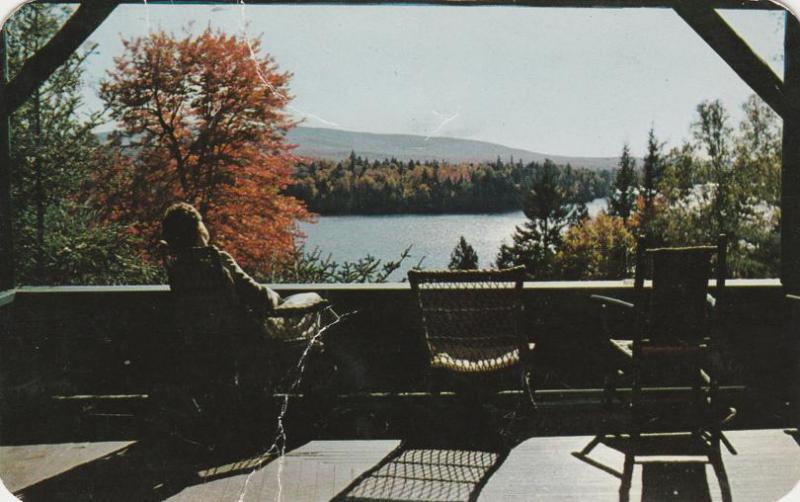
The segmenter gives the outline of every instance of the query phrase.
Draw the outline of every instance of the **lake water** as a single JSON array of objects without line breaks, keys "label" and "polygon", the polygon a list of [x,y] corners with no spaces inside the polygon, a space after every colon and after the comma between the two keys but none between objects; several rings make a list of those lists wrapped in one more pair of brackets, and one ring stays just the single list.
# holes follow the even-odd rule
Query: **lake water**
[{"label": "lake water", "polygon": [[[489,267],[494,264],[501,244],[510,242],[516,226],[521,225],[526,219],[522,211],[496,214],[400,215],[363,216],[321,216],[314,224],[302,224],[301,228],[307,236],[306,247],[310,250],[318,247],[325,255],[330,254],[336,262],[353,261],[371,255],[384,261],[396,260],[407,246],[411,246],[411,255],[403,264],[402,268],[391,276],[391,280],[401,280],[408,269],[416,265],[422,259],[422,268],[447,268],[451,253],[462,234],[478,254],[480,267]],[[596,199],[586,205],[591,216],[606,208],[606,199]]]}]

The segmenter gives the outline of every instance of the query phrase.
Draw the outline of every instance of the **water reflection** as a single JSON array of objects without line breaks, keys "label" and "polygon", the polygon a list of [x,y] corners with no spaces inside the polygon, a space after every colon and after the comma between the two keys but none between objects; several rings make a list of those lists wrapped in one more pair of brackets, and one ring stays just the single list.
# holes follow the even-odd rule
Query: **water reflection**
[{"label": "water reflection", "polygon": [[[407,270],[424,257],[422,266],[426,268],[446,268],[452,251],[458,242],[459,237],[463,235],[479,254],[479,265],[489,267],[494,263],[501,244],[510,242],[516,226],[522,224],[526,219],[522,212],[485,214],[407,215],[349,216],[320,216],[315,224],[301,224],[301,230],[307,234],[307,249],[319,248],[326,255],[330,253],[335,261],[354,261],[369,254],[385,261],[397,259],[402,251],[412,244],[412,257],[405,263],[403,268],[392,275],[391,280],[401,280],[405,277]],[[591,216],[606,208],[606,199],[596,199],[586,205]]]}]

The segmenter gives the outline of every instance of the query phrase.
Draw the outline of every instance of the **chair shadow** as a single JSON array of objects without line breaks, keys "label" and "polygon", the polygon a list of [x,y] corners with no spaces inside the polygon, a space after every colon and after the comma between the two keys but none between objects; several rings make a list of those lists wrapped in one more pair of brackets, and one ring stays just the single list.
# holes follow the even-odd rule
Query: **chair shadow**
[{"label": "chair shadow", "polygon": [[450,448],[441,447],[435,448],[416,446],[403,443],[332,499],[336,502],[370,500],[397,501],[475,501],[490,477],[506,459],[510,450],[488,451],[473,449],[460,449],[455,445]]},{"label": "chair shadow", "polygon": [[415,422],[426,426],[406,430],[401,444],[374,466],[362,474],[331,500],[339,502],[346,502],[374,500],[391,501],[475,501],[491,477],[501,466],[508,456],[516,440],[508,435],[499,425],[497,420],[482,418],[471,420],[462,415],[461,420],[442,421],[442,417],[436,417],[411,410],[409,414],[417,416]]},{"label": "chair shadow", "polygon": [[[726,502],[733,501],[726,470],[719,451],[690,433],[668,434],[645,435],[640,438],[636,450],[636,464],[642,465],[641,476],[642,485],[641,502],[681,501],[710,502],[712,497],[706,472],[706,466],[711,465],[720,487],[721,501]],[[627,457],[632,454],[634,446],[633,440],[628,436],[596,436],[582,451],[571,453],[574,457],[619,479],[620,483],[619,500],[625,502],[629,501],[633,472],[633,468],[620,471],[591,458],[590,452],[598,446],[603,445],[623,453]],[[683,458],[674,460],[663,458],[677,455]],[[646,457],[658,457],[647,461]],[[698,457],[706,457],[700,461]]]},{"label": "chair shadow", "polygon": [[642,501],[666,501],[671,500],[708,502],[712,500],[705,469],[706,463],[699,461],[675,462],[657,462],[647,462],[642,465]]},{"label": "chair shadow", "polygon": [[216,452],[185,444],[152,440],[142,440],[123,449],[76,467],[27,487],[14,494],[23,501],[48,501],[67,500],[71,501],[92,500],[160,501],[178,493],[187,487],[249,472],[270,463],[274,458],[233,449]]}]

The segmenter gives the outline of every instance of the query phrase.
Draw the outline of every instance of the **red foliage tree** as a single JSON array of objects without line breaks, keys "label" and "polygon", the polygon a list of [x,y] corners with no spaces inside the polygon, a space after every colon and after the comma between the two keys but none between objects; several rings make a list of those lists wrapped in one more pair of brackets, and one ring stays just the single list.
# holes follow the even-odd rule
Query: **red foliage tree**
[{"label": "red foliage tree", "polygon": [[115,168],[102,175],[95,186],[103,192],[98,201],[108,210],[109,218],[129,222],[134,231],[154,236],[162,210],[179,199],[194,204],[205,217],[214,240],[254,271],[267,272],[275,262],[287,256],[300,234],[295,222],[311,217],[302,202],[282,192],[292,181],[293,164],[298,160],[285,138],[287,131],[296,124],[287,114],[289,73],[281,72],[270,55],[259,56],[259,43],[207,29],[202,35],[180,39],[164,32],[124,41],[125,53],[115,60],[115,67],[101,85],[100,94],[120,128],[113,136],[114,143],[131,153],[116,156]]}]

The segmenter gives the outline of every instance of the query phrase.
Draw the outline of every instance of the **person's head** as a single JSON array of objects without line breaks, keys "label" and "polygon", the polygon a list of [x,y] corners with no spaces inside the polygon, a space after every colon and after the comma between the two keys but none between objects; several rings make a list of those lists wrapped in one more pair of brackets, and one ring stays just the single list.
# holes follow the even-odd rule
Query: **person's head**
[{"label": "person's head", "polygon": [[203,246],[207,245],[209,238],[208,231],[203,223],[201,215],[192,205],[182,202],[171,205],[165,212],[162,221],[162,237],[172,249],[179,249],[198,246]]}]

